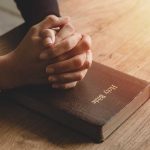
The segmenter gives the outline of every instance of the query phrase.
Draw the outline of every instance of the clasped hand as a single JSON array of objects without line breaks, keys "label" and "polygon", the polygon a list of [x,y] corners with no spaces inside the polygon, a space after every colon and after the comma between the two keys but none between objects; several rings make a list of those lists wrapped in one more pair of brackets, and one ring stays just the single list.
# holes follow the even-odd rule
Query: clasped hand
[{"label": "clasped hand", "polygon": [[66,89],[74,87],[78,82],[84,78],[92,62],[91,43],[91,38],[87,35],[82,34],[76,32],[74,27],[71,23],[70,19],[67,17],[58,17],[51,15],[39,23],[30,28],[30,29],[24,38],[18,46],[15,51],[11,53],[11,57],[12,65],[15,66],[13,71],[14,73],[19,72],[16,75],[17,79],[14,79],[18,82],[16,86],[25,85],[46,84],[50,84],[53,88],[57,88]]}]

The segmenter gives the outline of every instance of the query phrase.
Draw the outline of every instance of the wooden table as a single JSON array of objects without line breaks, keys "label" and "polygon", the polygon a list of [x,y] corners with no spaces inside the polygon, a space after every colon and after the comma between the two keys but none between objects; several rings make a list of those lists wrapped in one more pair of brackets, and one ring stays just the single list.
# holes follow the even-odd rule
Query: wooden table
[{"label": "wooden table", "polygon": [[[91,35],[93,40],[93,46],[94,60],[140,78],[150,81],[150,0],[104,0],[106,1],[98,0],[60,0],[60,7],[62,14],[71,16],[78,30]],[[46,117],[42,116],[15,104],[12,100],[1,97],[0,100],[0,150],[54,150],[63,150],[61,149],[70,150],[123,150],[150,150],[150,100],[146,103],[114,133],[104,142],[101,144],[95,144],[89,139],[67,128],[60,125]],[[6,38],[0,42],[0,49],[9,42]]]}]

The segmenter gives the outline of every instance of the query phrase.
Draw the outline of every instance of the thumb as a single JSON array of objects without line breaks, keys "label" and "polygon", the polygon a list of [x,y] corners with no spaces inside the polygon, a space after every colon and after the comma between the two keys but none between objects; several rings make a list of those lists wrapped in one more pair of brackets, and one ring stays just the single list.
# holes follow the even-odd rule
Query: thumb
[{"label": "thumb", "polygon": [[41,31],[41,36],[43,40],[43,46],[47,47],[47,46],[55,43],[55,39],[56,31],[51,29],[45,29]]}]

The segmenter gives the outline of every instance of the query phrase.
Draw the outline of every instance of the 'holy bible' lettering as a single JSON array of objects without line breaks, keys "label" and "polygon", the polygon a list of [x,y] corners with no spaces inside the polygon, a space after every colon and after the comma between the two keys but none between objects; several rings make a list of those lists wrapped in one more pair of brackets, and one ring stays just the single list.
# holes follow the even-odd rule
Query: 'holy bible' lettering
[{"label": "'holy bible' lettering", "polygon": [[108,94],[110,94],[118,88],[118,87],[112,84],[110,87],[103,91],[103,93],[101,94],[93,100],[90,102],[93,104],[99,103],[105,99],[106,99]]}]

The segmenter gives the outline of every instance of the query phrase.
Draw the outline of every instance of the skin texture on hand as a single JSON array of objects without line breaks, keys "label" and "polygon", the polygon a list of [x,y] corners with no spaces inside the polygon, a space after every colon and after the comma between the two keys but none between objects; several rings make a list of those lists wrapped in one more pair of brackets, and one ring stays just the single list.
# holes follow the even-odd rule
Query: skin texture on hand
[{"label": "skin texture on hand", "polygon": [[[63,46],[64,45],[60,46],[60,50],[64,52],[63,53],[62,55],[55,56],[55,59],[52,59],[52,60],[46,69],[46,70],[49,75],[48,81],[56,88],[69,88],[74,87],[77,83],[78,81],[82,80],[85,76],[89,67],[91,66],[92,60],[92,54],[90,49],[91,45],[91,38],[87,35],[82,35],[81,39],[78,43],[70,45],[74,45],[74,48],[68,46],[67,50],[63,50]],[[58,44],[64,41],[67,41],[67,39],[71,39],[70,37],[75,34],[75,29],[72,24],[67,23],[69,24],[64,25],[58,33],[54,30],[48,29],[43,31],[42,33],[43,41],[43,45],[48,49],[41,54],[45,54],[43,58],[47,59],[52,57],[52,54],[49,54],[49,52],[48,47],[54,51],[58,51],[55,48]],[[53,36],[56,35],[56,37]]]},{"label": "skin texture on hand", "polygon": [[[69,19],[65,17],[59,18],[55,16],[49,16],[41,22],[33,26],[28,32],[24,38],[18,46],[15,51],[5,56],[5,62],[7,59],[7,70],[6,72],[8,76],[7,79],[7,83],[3,88],[11,88],[20,86],[25,85],[48,84],[52,85],[53,88],[61,88],[66,89],[74,87],[78,81],[83,79],[88,69],[91,64],[92,60],[90,48],[90,39],[88,36],[77,33],[72,29],[71,25],[68,25]],[[49,34],[49,30],[54,28],[59,28],[58,32],[51,33],[44,37],[41,36],[41,32],[44,31],[47,35],[47,29]],[[41,54],[46,52],[48,54],[47,57],[42,57],[45,59],[41,59]],[[49,35],[56,36],[52,40],[48,39]],[[52,42],[55,41],[53,45],[50,44]],[[47,46],[47,42],[50,42]]]}]

